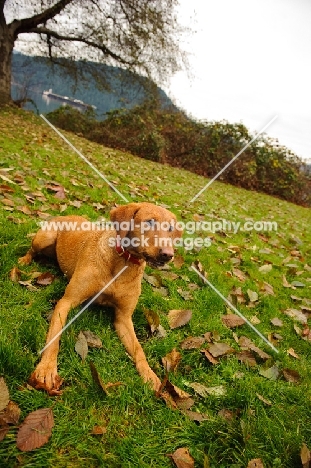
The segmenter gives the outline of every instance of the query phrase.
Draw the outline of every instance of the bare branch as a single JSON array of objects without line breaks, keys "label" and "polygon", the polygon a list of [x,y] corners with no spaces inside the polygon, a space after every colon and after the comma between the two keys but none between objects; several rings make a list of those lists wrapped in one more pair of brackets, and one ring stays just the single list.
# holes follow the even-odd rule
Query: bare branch
[{"label": "bare branch", "polygon": [[[83,43],[91,47],[93,47],[101,51],[104,55],[109,56],[119,62],[125,65],[129,66],[134,65],[129,61],[127,61],[117,54],[113,52],[105,46],[89,40],[81,37],[69,36],[62,35],[54,31],[44,27],[33,28],[28,30],[29,33],[43,34],[47,36],[48,40],[52,37],[58,40],[65,41],[78,42]],[[51,46],[50,42],[48,46]]]},{"label": "bare branch", "polygon": [[13,20],[13,22],[8,26],[13,29],[16,37],[21,33],[28,33],[31,28],[34,28],[40,24],[44,23],[49,20],[53,18],[63,10],[68,4],[72,3],[73,0],[61,0],[51,7],[42,12],[31,17],[18,20]]}]

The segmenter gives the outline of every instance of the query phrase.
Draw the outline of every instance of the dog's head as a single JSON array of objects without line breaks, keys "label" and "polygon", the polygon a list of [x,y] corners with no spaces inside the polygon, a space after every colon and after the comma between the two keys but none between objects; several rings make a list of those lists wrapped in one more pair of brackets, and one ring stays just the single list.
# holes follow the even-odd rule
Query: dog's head
[{"label": "dog's head", "polygon": [[120,206],[112,210],[110,214],[110,219],[115,225],[122,247],[132,254],[145,260],[150,266],[155,267],[162,266],[174,258],[174,240],[182,237],[182,231],[176,228],[176,224],[177,220],[175,215],[166,209],[151,203],[144,202],[142,203],[132,203]]}]

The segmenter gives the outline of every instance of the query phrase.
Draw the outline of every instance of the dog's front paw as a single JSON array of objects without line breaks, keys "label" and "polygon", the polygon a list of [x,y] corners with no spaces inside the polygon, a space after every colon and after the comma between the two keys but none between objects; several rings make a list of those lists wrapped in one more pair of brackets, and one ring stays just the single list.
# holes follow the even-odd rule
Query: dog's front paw
[{"label": "dog's front paw", "polygon": [[60,388],[64,380],[58,375],[57,370],[57,365],[45,364],[39,363],[36,369],[31,375],[29,379],[29,384],[33,387],[37,389],[42,389],[48,392],[50,396],[60,395],[62,392]]},{"label": "dog's front paw", "polygon": [[150,367],[149,369],[144,371],[143,378],[144,382],[148,383],[152,388],[155,392],[158,392],[159,391],[161,386],[161,382],[160,380],[154,372],[153,372]]}]

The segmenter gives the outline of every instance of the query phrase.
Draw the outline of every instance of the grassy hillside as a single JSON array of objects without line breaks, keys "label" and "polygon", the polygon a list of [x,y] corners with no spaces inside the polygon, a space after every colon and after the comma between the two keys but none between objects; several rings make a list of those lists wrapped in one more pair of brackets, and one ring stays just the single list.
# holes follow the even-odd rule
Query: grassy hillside
[{"label": "grassy hillside", "polygon": [[[265,467],[293,468],[301,466],[300,453],[303,442],[311,448],[310,408],[311,394],[310,360],[311,356],[311,334],[307,324],[311,313],[311,211],[264,195],[215,182],[193,205],[189,201],[208,181],[202,177],[106,148],[68,133],[67,137],[130,200],[165,204],[184,222],[201,220],[214,222],[224,220],[245,222],[275,221],[278,227],[277,231],[225,231],[198,234],[213,241],[209,248],[187,250],[179,249],[180,263],[172,264],[167,271],[146,270],[162,287],[154,287],[146,280],[134,317],[134,325],[151,366],[162,379],[165,374],[161,359],[175,347],[182,355],[177,371],[169,377],[173,383],[194,397],[192,411],[206,416],[204,422],[193,421],[193,414],[170,409],[143,384],[113,330],[112,311],[93,306],[81,315],[63,334],[59,359],[59,371],[65,382],[63,395],[51,397],[26,385],[45,340],[48,324],[47,318],[57,299],[61,297],[66,283],[57,267],[50,263],[39,262],[21,269],[21,277],[12,276],[12,270],[30,245],[30,235],[37,230],[37,223],[51,214],[83,214],[94,220],[107,215],[112,207],[123,202],[40,118],[26,112],[2,110],[0,114],[0,245],[1,267],[0,340],[0,373],[9,387],[10,397],[22,409],[21,422],[31,411],[46,407],[53,408],[55,424],[49,443],[32,452],[22,452],[16,448],[17,427],[13,425],[0,445],[0,467],[169,467],[174,465],[169,455],[180,447],[187,447],[197,467],[246,467],[251,459],[261,458]],[[239,309],[278,349],[278,355],[246,325],[233,329],[227,328],[221,320],[228,311],[223,301],[189,268],[198,259],[210,282],[227,298],[229,294]],[[200,349],[182,349],[181,343],[189,336],[200,336],[209,332],[201,348],[206,349],[217,343],[227,343],[234,351],[218,358],[218,364],[211,364]],[[103,340],[103,349],[91,349],[84,363],[73,348],[81,330],[91,330]],[[193,318],[184,326],[170,331],[167,316],[171,309],[191,309]],[[163,339],[151,335],[143,308],[157,312],[167,333]],[[94,362],[104,382],[123,382],[104,394],[92,379],[89,364],[90,359]],[[262,359],[256,350],[242,354],[241,336],[249,337],[270,359]],[[52,272],[56,277],[51,285],[41,286],[35,281],[38,272]],[[65,198],[56,197],[52,186],[63,186]],[[205,396],[200,395],[194,383],[203,385],[209,389]],[[92,435],[93,426],[103,426],[103,435]]]}]

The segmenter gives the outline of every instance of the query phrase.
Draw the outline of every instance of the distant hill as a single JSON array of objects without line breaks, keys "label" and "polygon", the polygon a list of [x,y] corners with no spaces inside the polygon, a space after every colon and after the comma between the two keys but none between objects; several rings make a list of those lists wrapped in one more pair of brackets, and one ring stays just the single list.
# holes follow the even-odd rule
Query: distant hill
[{"label": "distant hill", "polygon": [[[146,88],[151,82],[144,78],[138,76],[123,69],[87,61],[87,65],[91,65],[95,73],[104,77],[101,82],[108,89],[97,89],[95,78],[89,73],[85,73],[86,62],[74,62],[78,69],[77,80],[68,74],[64,74],[63,69],[60,65],[52,65],[48,58],[32,56],[28,56],[14,51],[12,61],[12,93],[13,99],[22,99],[25,94],[35,102],[39,112],[44,113],[53,111],[63,104],[59,101],[43,99],[42,95],[43,91],[51,89],[57,94],[79,100],[96,107],[96,113],[99,118],[104,118],[105,113],[115,109],[124,108],[131,108],[141,103],[147,97]],[[175,107],[164,91],[159,88],[155,87],[163,107]],[[31,110],[36,110],[31,103],[27,103],[25,107]],[[63,62],[71,62],[63,58]],[[80,79],[83,74],[85,79]]]}]

